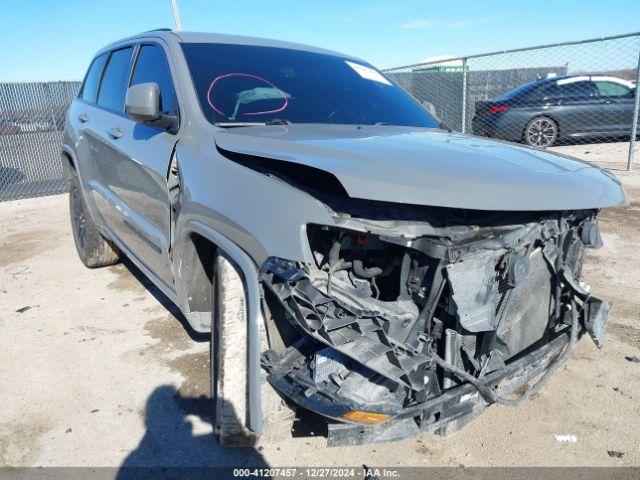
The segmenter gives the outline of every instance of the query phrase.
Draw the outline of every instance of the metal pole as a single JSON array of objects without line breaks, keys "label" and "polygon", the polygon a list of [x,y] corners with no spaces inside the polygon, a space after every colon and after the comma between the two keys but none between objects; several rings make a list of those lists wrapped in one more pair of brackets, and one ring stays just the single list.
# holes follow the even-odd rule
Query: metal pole
[{"label": "metal pole", "polygon": [[464,58],[462,63],[463,73],[462,98],[462,126],[461,131],[463,134],[466,133],[466,121],[467,87],[467,58]]},{"label": "metal pole", "polygon": [[633,114],[633,120],[631,134],[628,157],[627,170],[631,171],[633,168],[635,149],[636,138],[638,130],[637,129],[639,120],[638,119],[640,103],[640,91],[639,87],[640,77],[640,51],[639,51],[637,68],[636,75],[636,79],[635,100]]},{"label": "metal pole", "polygon": [[49,113],[51,117],[53,131],[57,131],[57,125],[56,118],[53,107],[51,89],[49,85],[50,82],[43,82],[43,89],[45,92],[47,103],[49,107]]},{"label": "metal pole", "polygon": [[180,31],[182,27],[181,28],[181,23],[178,6],[177,1],[178,0],[171,0],[172,4],[173,13],[176,29],[178,31]]}]

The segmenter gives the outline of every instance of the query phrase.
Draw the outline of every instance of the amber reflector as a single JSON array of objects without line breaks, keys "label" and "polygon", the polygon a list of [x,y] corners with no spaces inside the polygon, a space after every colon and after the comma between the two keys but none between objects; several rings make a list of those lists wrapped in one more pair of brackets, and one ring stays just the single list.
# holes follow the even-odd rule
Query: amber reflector
[{"label": "amber reflector", "polygon": [[392,417],[387,414],[369,412],[357,411],[349,411],[343,415],[343,418],[353,421],[368,424],[377,424],[387,420]]}]

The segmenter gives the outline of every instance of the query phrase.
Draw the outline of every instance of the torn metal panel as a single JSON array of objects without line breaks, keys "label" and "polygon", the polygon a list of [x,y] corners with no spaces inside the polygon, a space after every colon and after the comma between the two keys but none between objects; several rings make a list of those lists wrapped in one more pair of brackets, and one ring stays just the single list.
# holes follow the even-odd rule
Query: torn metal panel
[{"label": "torn metal panel", "polygon": [[477,332],[494,330],[496,321],[496,302],[498,286],[496,279],[496,273],[495,266],[497,257],[495,252],[489,251],[466,258],[462,261],[446,266],[447,275],[452,291],[452,298],[456,307],[456,314],[463,328],[471,332]]},{"label": "torn metal panel", "polygon": [[587,302],[587,312],[585,323],[586,328],[597,347],[601,349],[603,345],[605,332],[608,324],[608,315],[613,303],[609,301],[605,302],[595,297],[590,297]]}]

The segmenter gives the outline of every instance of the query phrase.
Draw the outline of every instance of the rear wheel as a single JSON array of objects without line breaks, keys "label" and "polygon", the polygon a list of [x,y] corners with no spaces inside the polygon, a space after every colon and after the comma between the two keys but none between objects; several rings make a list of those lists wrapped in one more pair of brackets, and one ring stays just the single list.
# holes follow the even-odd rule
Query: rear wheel
[{"label": "rear wheel", "polygon": [[70,217],[75,245],[79,256],[84,265],[90,268],[94,268],[111,265],[118,262],[120,252],[114,244],[103,237],[98,230],[88,210],[81,191],[78,177],[74,170],[70,168],[69,179],[69,195]]},{"label": "rear wheel", "polygon": [[540,116],[532,119],[526,125],[524,132],[524,140],[527,145],[540,148],[546,148],[551,146],[556,142],[558,135],[558,127],[555,121],[548,117]]},{"label": "rear wheel", "polygon": [[[258,438],[248,427],[249,413],[247,371],[247,300],[243,279],[237,266],[223,253],[219,253],[216,258],[211,348],[211,377],[212,397],[214,404],[214,430],[221,444],[231,446],[240,446],[254,444]],[[293,420],[293,413],[281,400],[267,381],[263,370],[261,377],[262,414],[263,422],[263,439],[277,440],[290,434],[290,427]],[[261,352],[269,348],[265,328],[261,327]]]}]

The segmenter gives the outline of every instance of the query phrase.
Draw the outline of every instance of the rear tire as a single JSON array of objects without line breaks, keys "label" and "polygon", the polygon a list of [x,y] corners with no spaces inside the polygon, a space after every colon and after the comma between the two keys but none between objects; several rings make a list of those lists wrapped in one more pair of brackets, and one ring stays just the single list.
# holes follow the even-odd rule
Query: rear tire
[{"label": "rear tire", "polygon": [[87,207],[81,191],[78,176],[74,170],[70,168],[69,177],[69,204],[72,230],[76,249],[81,260],[86,267],[90,268],[94,268],[112,265],[118,262],[120,257],[120,253],[116,246],[111,242],[103,237],[98,230]]},{"label": "rear tire", "polygon": [[538,148],[547,148],[553,145],[557,141],[558,135],[558,124],[552,119],[545,116],[538,116],[530,120],[524,129],[523,138],[527,145]]},{"label": "rear tire", "polygon": [[[211,343],[211,377],[212,397],[214,404],[214,432],[223,446],[244,446],[256,444],[258,437],[248,427],[249,410],[248,399],[247,364],[247,299],[243,279],[237,266],[223,253],[218,253],[214,273],[214,306]],[[262,370],[261,381],[263,431],[262,440],[276,440],[290,435],[293,413],[282,401],[266,380],[266,376]],[[264,324],[261,328],[261,352],[269,348]]]}]

